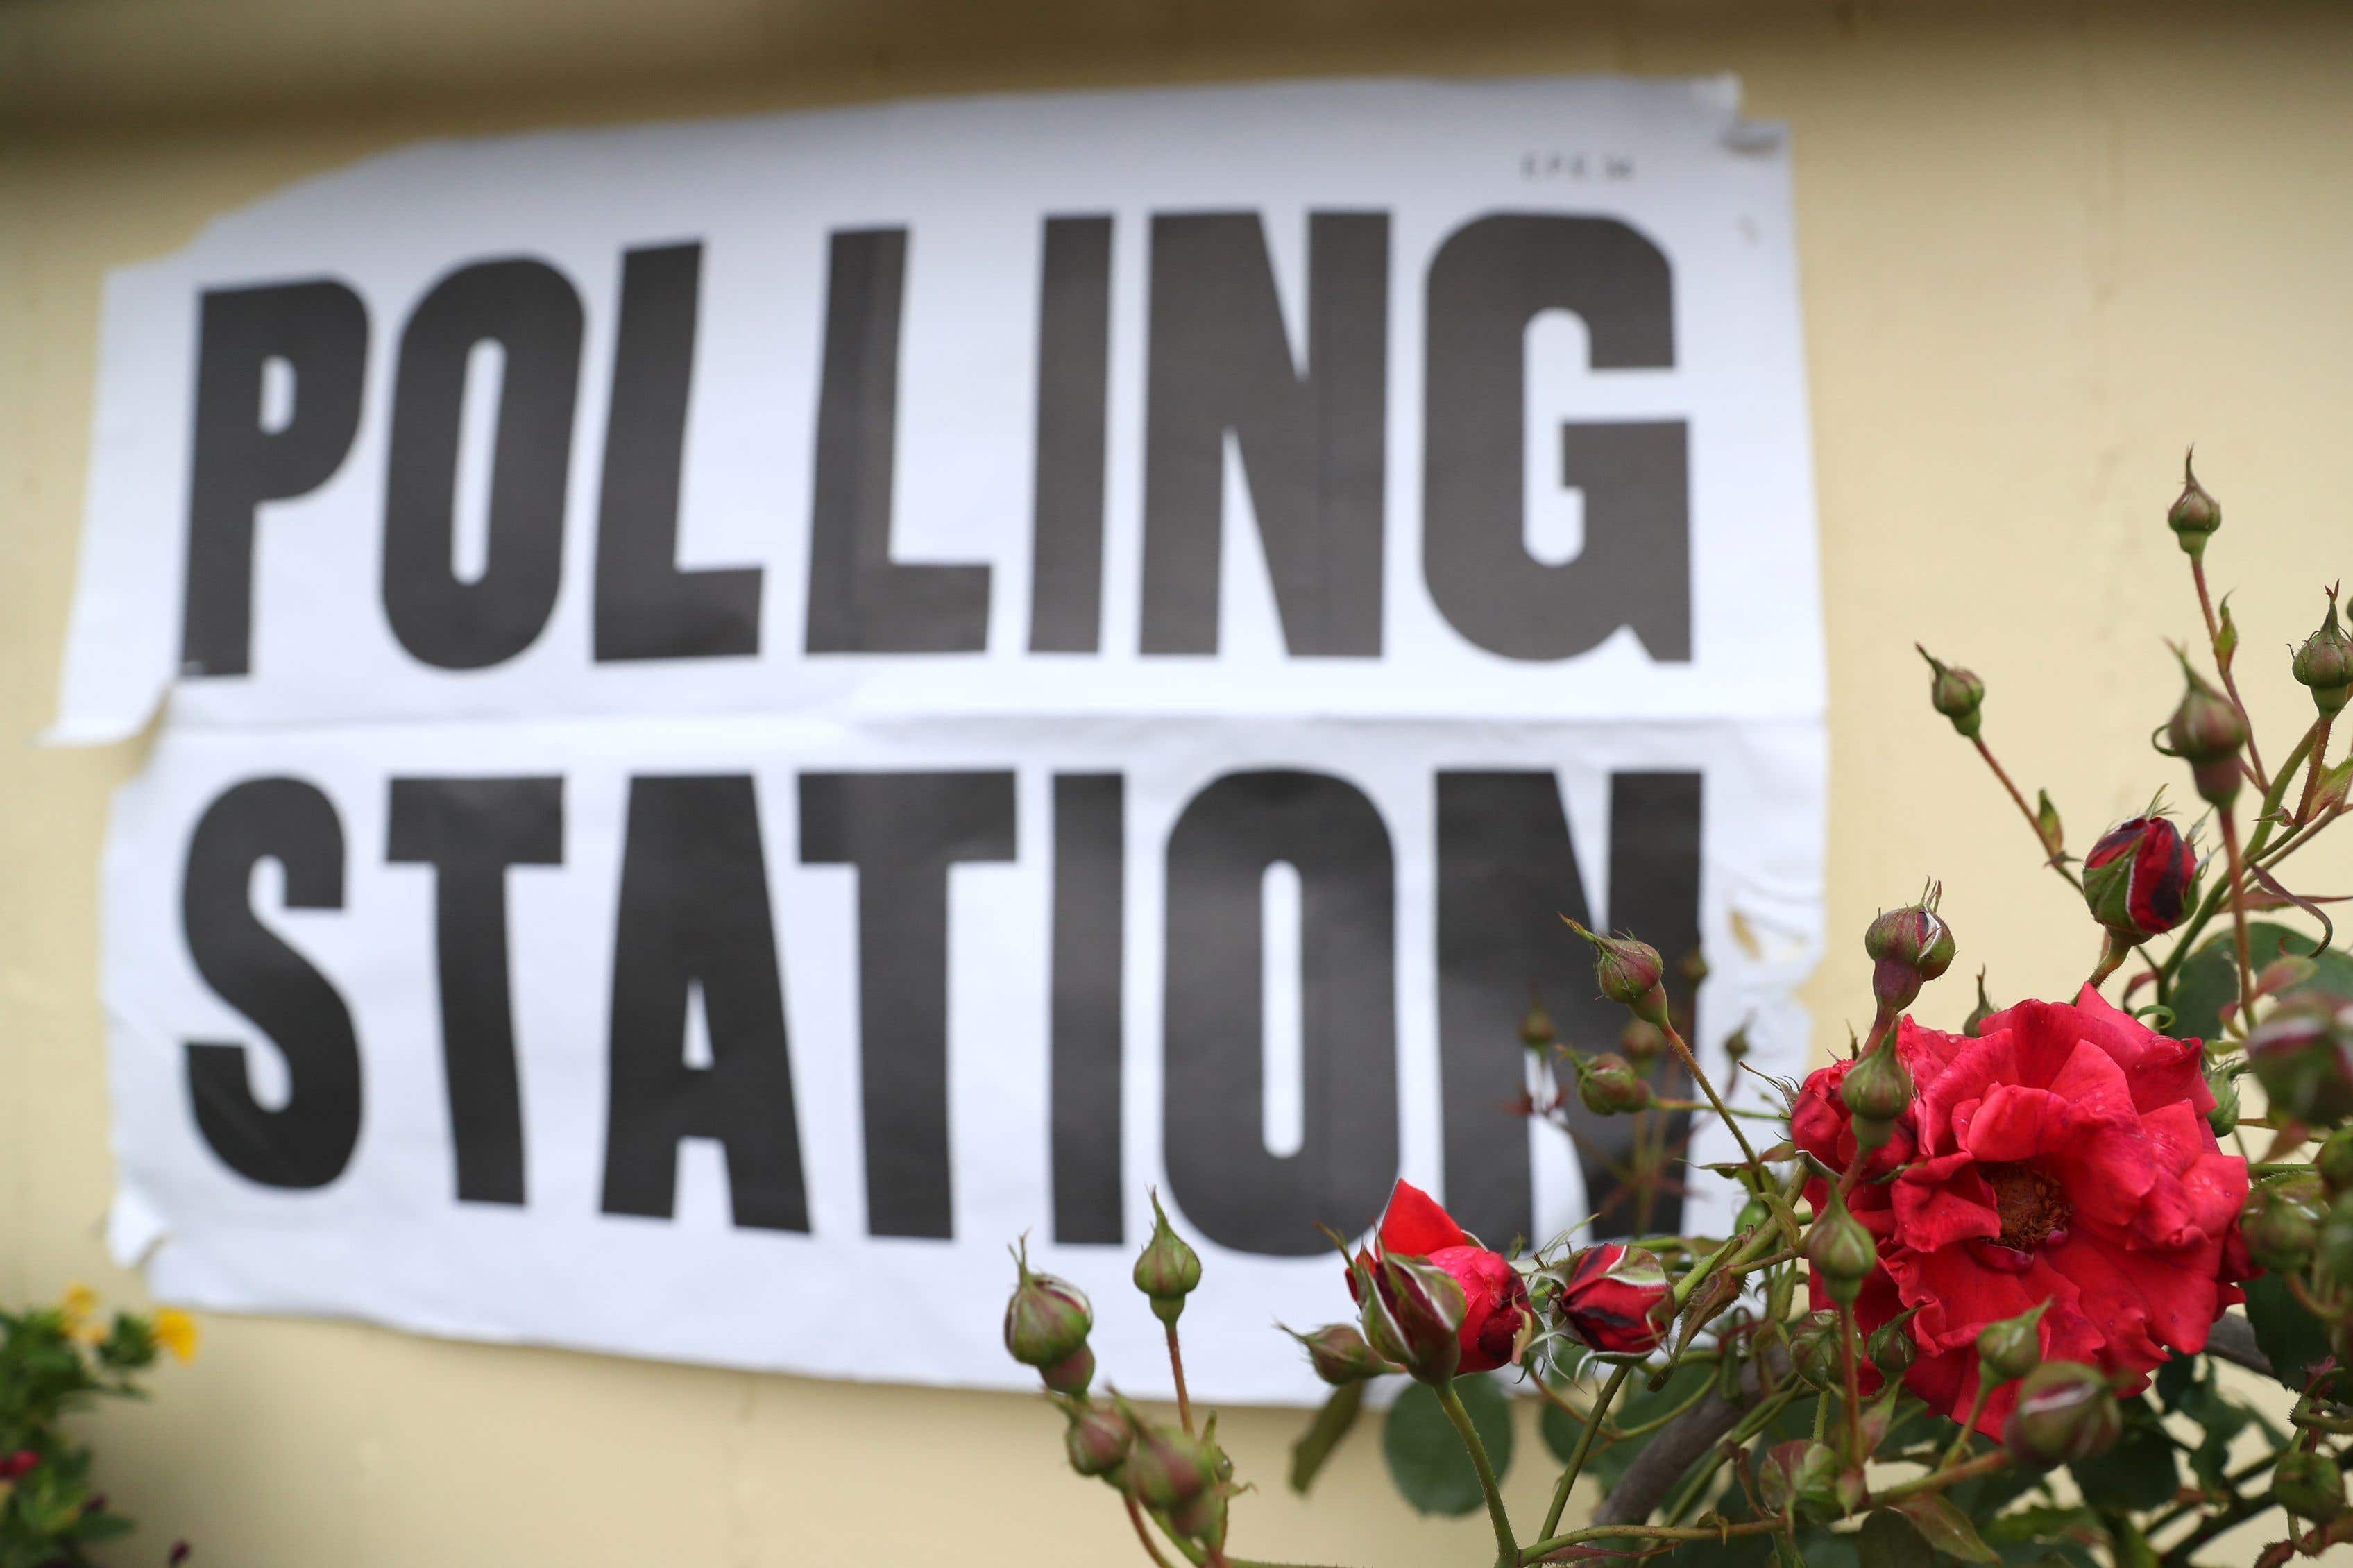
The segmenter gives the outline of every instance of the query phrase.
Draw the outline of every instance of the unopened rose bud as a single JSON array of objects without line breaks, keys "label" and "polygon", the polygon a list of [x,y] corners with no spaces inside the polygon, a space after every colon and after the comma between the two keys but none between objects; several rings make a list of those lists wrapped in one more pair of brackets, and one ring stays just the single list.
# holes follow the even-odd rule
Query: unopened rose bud
[{"label": "unopened rose bud", "polygon": [[1639,1354],[1656,1348],[1662,1342],[1673,1317],[1672,1289],[1662,1261],[1653,1251],[1609,1242],[1579,1251],[1562,1273],[1555,1307],[1562,1328],[1580,1343],[1603,1353]]},{"label": "unopened rose bud", "polygon": [[1184,1505],[1215,1484],[1213,1460],[1198,1441],[1176,1430],[1142,1420],[1123,1402],[1121,1408],[1132,1433],[1124,1475],[1128,1488],[1146,1505],[1164,1511]]},{"label": "unopened rose bud", "polygon": [[1839,1386],[1842,1378],[1841,1328],[1836,1313],[1819,1310],[1792,1327],[1789,1333],[1792,1367],[1799,1378],[1815,1387],[1827,1390]]},{"label": "unopened rose bud", "polygon": [[1228,1497],[1223,1488],[1212,1487],[1170,1511],[1168,1517],[1170,1527],[1176,1534],[1188,1540],[1222,1544],[1227,1526]]},{"label": "unopened rose bud", "polygon": [[1877,1266],[1877,1249],[1869,1230],[1852,1215],[1835,1184],[1831,1187],[1830,1208],[1815,1218],[1807,1238],[1805,1257],[1822,1279],[1831,1299],[1842,1305],[1851,1305],[1860,1294],[1862,1283]]},{"label": "unopened rose bud", "polygon": [[2318,1524],[2331,1523],[2346,1510],[2345,1478],[2337,1464],[2321,1452],[2293,1446],[2279,1455],[2274,1472],[2272,1497],[2290,1515]]},{"label": "unopened rose bud", "polygon": [[2003,1444],[2012,1459],[2023,1468],[2040,1470],[2094,1456],[2114,1446],[2121,1432],[2121,1412],[2104,1375],[2093,1367],[2075,1362],[2045,1362],[2027,1375],[2018,1392],[2016,1405],[2003,1430]]},{"label": "unopened rose bud", "polygon": [[1589,1110],[1603,1116],[1639,1111],[1647,1108],[1653,1099],[1651,1086],[1623,1058],[1612,1053],[1595,1058],[1578,1075],[1579,1098]]},{"label": "unopened rose bud", "polygon": [[2060,815],[2046,791],[2039,790],[2035,818],[2036,833],[2048,856],[2055,860],[2063,854],[2064,841],[2063,826]]},{"label": "unopened rose bud", "polygon": [[1912,1107],[1915,1085],[1890,1041],[1860,1059],[1847,1073],[1841,1086],[1841,1099],[1856,1118],[1892,1123]]},{"label": "unopened rose bud", "polygon": [[2168,817],[2146,815],[2127,820],[2102,837],[2082,863],[2085,903],[2098,923],[2130,944],[2164,933],[2178,924],[2192,894],[2199,864],[2190,847]]},{"label": "unopened rose bud", "polygon": [[1657,950],[1628,936],[1603,936],[1570,920],[1570,928],[1592,944],[1596,952],[1596,975],[1600,993],[1606,999],[1629,1007],[1639,1017],[1661,1026],[1667,1022],[1667,1005],[1661,981],[1664,968]]},{"label": "unopened rose bud", "polygon": [[2327,590],[2328,604],[2323,623],[2301,646],[2291,663],[2294,679],[2312,690],[2316,708],[2322,714],[2333,714],[2342,710],[2353,694],[2353,639],[2338,623],[2336,586]]},{"label": "unopened rose bud", "polygon": [[1711,968],[1703,952],[1695,949],[1685,953],[1678,962],[1677,970],[1680,978],[1690,986],[1695,987],[1703,984],[1711,973]]},{"label": "unopened rose bud", "polygon": [[1986,988],[1986,970],[1981,967],[1977,977],[1977,1003],[1964,1021],[1962,1033],[1968,1037],[1979,1037],[1986,1022],[1999,1012],[1991,1001]]},{"label": "unopened rose bud", "polygon": [[2248,1065],[2263,1086],[2274,1112],[2316,1126],[2332,1126],[2353,1118],[2353,1001],[2311,988],[2284,996],[2277,1006],[2251,1034],[2245,1049]]},{"label": "unopened rose bud", "polygon": [[2300,1273],[2312,1260],[2326,1214],[2318,1181],[2269,1181],[2253,1185],[2242,1210],[2241,1229],[2250,1258],[2263,1268],[2287,1274]]},{"label": "unopened rose bud", "polygon": [[1557,1035],[1555,1026],[1548,1013],[1540,1003],[1532,1000],[1519,1025],[1519,1037],[1525,1047],[1533,1051],[1543,1052],[1557,1042]]},{"label": "unopened rose bud", "polygon": [[1838,1466],[1835,1456],[1825,1443],[1802,1438],[1774,1445],[1767,1453],[1757,1473],[1757,1486],[1767,1509],[1773,1513],[1793,1513],[1819,1522],[1836,1517],[1841,1510],[1837,1490]]},{"label": "unopened rose bud", "polygon": [[2184,466],[2184,489],[2168,511],[2167,521],[2183,551],[2194,558],[2202,555],[2207,541],[2221,525],[2221,511],[2218,502],[2203,489],[2194,476],[2189,458],[2186,453]]},{"label": "unopened rose bud", "polygon": [[1398,1369],[1381,1361],[1354,1325],[1335,1323],[1303,1334],[1287,1329],[1304,1349],[1317,1375],[1329,1385],[1341,1386],[1359,1383]]},{"label": "unopened rose bud", "polygon": [[1027,1263],[1026,1246],[1016,1254],[1018,1279],[1005,1317],[1004,1338],[1008,1350],[1018,1362],[1041,1369],[1064,1363],[1083,1346],[1092,1326],[1092,1308],[1085,1295],[1077,1287],[1050,1275],[1031,1271]]},{"label": "unopened rose bud", "polygon": [[1989,1385],[2022,1378],[2041,1364],[2042,1359],[2040,1322],[2049,1305],[2047,1300],[2019,1315],[1988,1324],[1977,1335],[1976,1345],[1979,1358],[1981,1380]]},{"label": "unopened rose bud", "polygon": [[1153,1231],[1134,1268],[1133,1280],[1136,1288],[1148,1298],[1154,1313],[1166,1324],[1174,1325],[1184,1310],[1186,1297],[1200,1283],[1202,1267],[1197,1252],[1172,1229],[1155,1191],[1151,1197],[1155,1219]]},{"label": "unopened rose bud", "polygon": [[1620,1037],[1620,1050],[1629,1060],[1639,1065],[1647,1065],[1667,1048],[1666,1034],[1660,1026],[1637,1016],[1629,1020]]},{"label": "unopened rose bud", "polygon": [[1065,1409],[1070,1418],[1065,1436],[1066,1452],[1073,1469],[1082,1476],[1097,1477],[1111,1474],[1125,1458],[1133,1438],[1128,1422],[1112,1410],[1074,1402]]},{"label": "unopened rose bud", "polygon": [[2190,763],[2195,786],[2201,799],[2219,806],[2230,805],[2239,792],[2242,777],[2238,756],[2248,739],[2246,725],[2233,704],[2203,679],[2177,648],[2185,678],[2185,693],[2164,729],[2171,752]]},{"label": "unopened rose bud", "polygon": [[1723,1050],[1727,1059],[1736,1067],[1749,1055],[1753,1047],[1748,1032],[1748,1023],[1745,1021],[1724,1040]]},{"label": "unopened rose bud", "polygon": [[2216,1104],[2206,1115],[2209,1125],[2218,1138],[2229,1136],[2236,1130],[2242,1112],[2241,1095],[2237,1081],[2240,1069],[2232,1065],[2217,1064],[2207,1071],[2206,1081]]},{"label": "unopened rose bud", "polygon": [[1956,953],[1956,944],[1949,928],[1937,911],[1941,888],[1934,888],[1917,903],[1880,913],[1867,929],[1864,944],[1866,954],[1873,960],[1873,993],[1880,1005],[1891,1013],[1902,1011],[1915,1001],[1924,985],[1946,973]]},{"label": "unopened rose bud", "polygon": [[1387,1257],[1369,1262],[1359,1291],[1365,1337],[1375,1353],[1421,1381],[1440,1385],[1452,1376],[1461,1360],[1460,1329],[1468,1310],[1461,1286],[1444,1269],[1424,1258]]},{"label": "unopened rose bud", "polygon": [[1077,1351],[1063,1361],[1040,1369],[1041,1379],[1047,1388],[1060,1394],[1073,1396],[1083,1394],[1092,1382],[1096,1365],[1094,1355],[1088,1345],[1082,1343]]},{"label": "unopened rose bud", "polygon": [[1915,647],[1932,668],[1931,702],[1936,711],[1950,721],[1957,733],[1966,738],[1975,739],[1980,732],[1982,722],[1981,706],[1985,692],[1982,681],[1968,670],[1947,666],[1915,643]]},{"label": "unopened rose bud", "polygon": [[2353,1282],[2353,1192],[2337,1195],[2325,1214],[2314,1250],[2314,1272],[2316,1279],[2327,1290]]},{"label": "unopened rose bud", "polygon": [[2339,1129],[2324,1141],[2313,1157],[2313,1166],[2330,1195],[2337,1196],[2353,1189],[2353,1124]]},{"label": "unopened rose bud", "polygon": [[1900,1380],[1916,1361],[1918,1343],[1908,1324],[1920,1309],[1915,1306],[1872,1331],[1865,1342],[1867,1357],[1885,1378]]}]

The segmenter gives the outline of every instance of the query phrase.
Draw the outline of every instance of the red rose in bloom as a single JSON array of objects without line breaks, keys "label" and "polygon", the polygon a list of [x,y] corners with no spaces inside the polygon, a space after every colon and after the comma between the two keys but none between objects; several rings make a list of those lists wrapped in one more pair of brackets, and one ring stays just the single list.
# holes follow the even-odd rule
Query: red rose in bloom
[{"label": "red rose in bloom", "polygon": [[[1523,1328],[1534,1321],[1525,1283],[1503,1255],[1479,1246],[1431,1196],[1400,1179],[1396,1184],[1376,1236],[1377,1249],[1384,1256],[1425,1258],[1454,1279],[1462,1290],[1467,1307],[1460,1332],[1461,1357],[1458,1372],[1464,1374],[1493,1370],[1514,1361]],[[1352,1274],[1349,1286],[1353,1296],[1357,1289]]]},{"label": "red rose in bloom", "polygon": [[[1866,1281],[1855,1312],[1866,1332],[1911,1306],[1921,1309],[1909,1326],[1921,1352],[1905,1382],[1927,1403],[1959,1418],[1977,1396],[1976,1335],[1987,1324],[2051,1302],[2038,1327],[2044,1357],[2087,1362],[2138,1388],[2171,1352],[2196,1352],[2249,1268],[2236,1223],[2250,1186],[2243,1159],[2222,1153],[2204,1115],[2211,1106],[2199,1046],[2157,1035],[2086,987],[2073,1006],[2029,1001],[1984,1020],[1980,1038],[1940,1033],[1901,1019],[1894,1045],[1918,1091],[1889,1142],[1873,1154],[1850,1206],[1877,1240],[1882,1268]],[[1810,1077],[1792,1112],[1793,1140],[1834,1169],[1845,1170],[1857,1147],[1838,1089],[1850,1065],[1841,1061]],[[1996,1435],[2014,1401],[2014,1384],[1994,1393],[1978,1426]],[[1827,1184],[1815,1180],[1808,1194],[1820,1206]],[[1817,1280],[1816,1305],[1829,1304]]]},{"label": "red rose in bloom", "polygon": [[1663,1266],[1655,1253],[1612,1243],[1588,1247],[1573,1258],[1557,1299],[1559,1311],[1569,1331],[1588,1348],[1604,1352],[1641,1353],[1659,1346],[1672,1320],[1672,1289]]}]

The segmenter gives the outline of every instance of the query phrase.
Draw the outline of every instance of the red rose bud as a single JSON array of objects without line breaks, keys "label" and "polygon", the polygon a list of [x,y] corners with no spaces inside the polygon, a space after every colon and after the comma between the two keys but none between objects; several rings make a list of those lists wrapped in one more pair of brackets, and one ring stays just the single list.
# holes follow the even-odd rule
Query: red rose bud
[{"label": "red rose bud", "polygon": [[1285,1329],[1305,1349],[1316,1374],[1329,1385],[1341,1386],[1362,1382],[1398,1369],[1381,1361],[1354,1325],[1335,1323],[1303,1334]]},{"label": "red rose bud", "polygon": [[1642,1110],[1651,1103],[1651,1088],[1621,1056],[1607,1053],[1582,1066],[1577,1077],[1580,1100],[1588,1110],[1602,1116]]},{"label": "red rose bud", "polygon": [[1791,1513],[1820,1522],[1836,1517],[1842,1511],[1837,1488],[1838,1466],[1831,1449],[1820,1442],[1801,1438],[1776,1445],[1767,1451],[1757,1474],[1757,1487],[1767,1510],[1778,1514]]},{"label": "red rose bud", "polygon": [[2313,1166],[2329,1194],[2335,1197],[2353,1189],[2353,1124],[2339,1129],[2324,1142],[2313,1156]]},{"label": "red rose bud", "polygon": [[2242,782],[2238,753],[2247,742],[2247,728],[2233,704],[2206,682],[2177,647],[2186,681],[2185,695],[2164,728],[2171,752],[2190,763],[2195,784],[2200,798],[2217,805],[2226,805],[2235,798]]},{"label": "red rose bud", "polygon": [[2207,541],[2221,524],[2221,511],[2217,500],[2200,485],[2191,468],[2189,456],[2185,454],[2184,488],[2168,510],[2166,521],[2176,535],[2181,549],[2194,558],[2202,555]]},{"label": "red rose bud", "polygon": [[1462,1358],[1460,1333],[1468,1308],[1462,1286],[1443,1268],[1425,1258],[1383,1257],[1370,1265],[1371,1289],[1363,1295],[1363,1329],[1369,1346],[1377,1354],[1422,1382],[1442,1384],[1455,1374]]},{"label": "red rose bud", "polygon": [[1166,1324],[1174,1325],[1183,1310],[1186,1296],[1200,1283],[1201,1265],[1197,1252],[1174,1232],[1155,1191],[1151,1197],[1155,1214],[1155,1227],[1132,1272],[1134,1286],[1149,1299],[1154,1313]]},{"label": "red rose bud", "polygon": [[2003,1429],[2003,1445],[2014,1461],[2025,1468],[2040,1470],[2097,1455],[2114,1445],[2121,1432],[2121,1412],[2103,1373],[2079,1362],[2045,1362],[2026,1375],[2018,1392],[2016,1405]]},{"label": "red rose bud", "polygon": [[2324,622],[2306,641],[2295,655],[2291,669],[2296,680],[2312,689],[2316,707],[2322,714],[2333,714],[2342,710],[2353,694],[2353,640],[2339,624],[2336,604],[2337,589],[2333,585],[2327,592],[2328,603]]},{"label": "red rose bud", "polygon": [[1074,1402],[1065,1408],[1070,1418],[1065,1436],[1066,1452],[1072,1468],[1081,1476],[1097,1477],[1110,1474],[1126,1458],[1133,1436],[1128,1422],[1112,1410]]},{"label": "red rose bud", "polygon": [[1973,740],[1981,732],[1981,706],[1985,689],[1981,679],[1966,669],[1947,666],[1915,643],[1915,647],[1932,668],[1931,702],[1936,710],[1950,721],[1957,733]]},{"label": "red rose bud", "polygon": [[2165,932],[2179,923],[2193,889],[2199,863],[2189,844],[2167,817],[2147,815],[2126,821],[2101,837],[2084,861],[2083,880],[2086,902],[2096,921],[2131,944]]},{"label": "red rose bud", "polygon": [[2320,1525],[2332,1522],[2346,1510],[2346,1489],[2343,1472],[2336,1462],[2320,1452],[2294,1446],[2279,1455],[2273,1477],[2272,1498],[2289,1514]]},{"label": "red rose bud", "polygon": [[1121,1408],[1132,1433],[1124,1475],[1127,1487],[1146,1505],[1165,1512],[1187,1503],[1215,1484],[1214,1459],[1198,1440],[1172,1428],[1143,1421],[1123,1402]]},{"label": "red rose bud", "polygon": [[2024,1378],[2042,1363],[2040,1321],[2050,1305],[2047,1300],[2017,1316],[1989,1323],[1978,1332],[1975,1344],[1979,1356],[1981,1379],[1989,1385]]},{"label": "red rose bud", "polygon": [[1880,1005],[1893,1014],[1909,1006],[1924,985],[1946,973],[1956,953],[1956,945],[1949,928],[1937,912],[1941,889],[1933,887],[1919,903],[1880,913],[1866,931],[1865,953],[1873,960],[1873,992]]},{"label": "red rose bud", "polygon": [[2331,1126],[2353,1118],[2353,1002],[2323,992],[2307,990],[2289,994],[2250,1036],[2246,1049],[2247,1063],[2264,1087],[2274,1112],[2315,1125]]},{"label": "red rose bud", "polygon": [[1594,932],[1572,920],[1567,922],[1596,949],[1596,974],[1600,993],[1606,999],[1629,1007],[1638,1017],[1662,1026],[1667,1021],[1666,1001],[1661,983],[1664,965],[1655,948],[1627,936],[1611,937]]},{"label": "red rose bud", "polygon": [[1063,1361],[1040,1369],[1041,1379],[1047,1388],[1056,1393],[1071,1396],[1083,1395],[1092,1381],[1096,1366],[1095,1358],[1090,1347],[1082,1342],[1078,1350]]},{"label": "red rose bud", "polygon": [[21,1448],[5,1457],[0,1457],[0,1481],[13,1481],[31,1472],[40,1462],[38,1454],[28,1448]]},{"label": "red rose bud", "polygon": [[1611,1243],[1588,1247],[1577,1254],[1562,1275],[1555,1306],[1564,1328],[1574,1338],[1596,1352],[1624,1354],[1645,1353],[1662,1343],[1673,1318],[1672,1290],[1661,1259],[1649,1249]]},{"label": "red rose bud", "polygon": [[1053,1276],[1031,1271],[1026,1262],[1026,1246],[1016,1254],[1019,1278],[1005,1315],[1004,1338],[1008,1352],[1019,1363],[1043,1369],[1065,1363],[1082,1348],[1092,1326],[1092,1310],[1086,1296],[1076,1287]]},{"label": "red rose bud", "polygon": [[1629,1060],[1639,1065],[1647,1065],[1667,1048],[1666,1034],[1659,1026],[1642,1018],[1630,1018],[1620,1037],[1620,1050]]},{"label": "red rose bud", "polygon": [[1852,1305],[1860,1293],[1862,1283],[1877,1266],[1876,1246],[1868,1229],[1852,1215],[1836,1184],[1830,1186],[1830,1208],[1815,1218],[1807,1238],[1806,1258],[1824,1281],[1829,1296],[1841,1305]]}]

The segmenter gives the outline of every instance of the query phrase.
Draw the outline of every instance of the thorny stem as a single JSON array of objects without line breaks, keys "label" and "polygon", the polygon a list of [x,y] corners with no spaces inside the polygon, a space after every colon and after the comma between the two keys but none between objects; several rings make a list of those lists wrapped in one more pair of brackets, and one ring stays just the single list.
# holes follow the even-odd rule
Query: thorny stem
[{"label": "thorny stem", "polygon": [[1152,1537],[1136,1498],[1133,1493],[1122,1490],[1123,1500],[1139,1540],[1156,1568],[1173,1568]]},{"label": "thorny stem", "polygon": [[1182,1428],[1188,1437],[1194,1435],[1194,1428],[1176,1325],[1170,1321],[1165,1325],[1166,1342]]},{"label": "thorny stem", "polygon": [[2228,887],[2232,921],[2239,982],[2239,1012],[2237,1020],[2242,1029],[2247,1026],[2253,999],[2253,975],[2245,906],[2244,868],[2233,806],[2225,803],[2219,809],[2221,829],[2228,857],[2230,878]]},{"label": "thorny stem", "polygon": [[2300,826],[2309,819],[2314,805],[2321,774],[2325,770],[2325,757],[2334,714],[2323,712],[2316,721],[2316,736],[2311,747],[2306,784],[2294,820],[2295,826]]},{"label": "thorny stem", "polygon": [[1499,1565],[1510,1568],[1518,1562],[1518,1547],[1488,1454],[1451,1380],[1434,1385],[1439,1400],[1456,1429],[1476,1469],[1497,1542]]},{"label": "thorny stem", "polygon": [[2080,892],[2083,889],[2080,877],[2066,868],[2060,859],[2058,847],[2043,841],[2041,824],[2021,791],[1996,758],[1981,736],[1972,737],[1972,743],[1988,766],[2003,785],[2027,822],[2037,841],[2045,849],[2047,864]]},{"label": "thorny stem", "polygon": [[1667,1040],[1686,1071],[1702,1090],[1710,1105],[1735,1138],[1746,1161],[1751,1168],[1762,1168],[1745,1132],[1724,1103],[1711,1080],[1701,1069],[1689,1046],[1678,1029],[1669,1020],[1664,1030]]},{"label": "thorny stem", "polygon": [[2201,555],[2190,556],[2192,574],[2209,637],[2209,642],[2226,690],[2248,736],[2247,748],[2257,786],[2269,792],[2270,777],[2264,771],[2247,710],[2237,689],[2229,660],[2222,656],[2220,624],[2211,603]]},{"label": "thorny stem", "polygon": [[1856,1366],[1859,1346],[1852,1302],[1841,1302],[1838,1307],[1841,1340],[1846,1451],[1849,1464],[1861,1466],[1868,1457],[1862,1450],[1859,1374]]},{"label": "thorny stem", "polygon": [[1549,1538],[1557,1528],[1575,1482],[1587,1462],[1607,1412],[1635,1368],[1635,1362],[1620,1363],[1595,1399],[1592,1416],[1581,1433],[1577,1445],[1557,1482],[1544,1525],[1543,1534]]}]

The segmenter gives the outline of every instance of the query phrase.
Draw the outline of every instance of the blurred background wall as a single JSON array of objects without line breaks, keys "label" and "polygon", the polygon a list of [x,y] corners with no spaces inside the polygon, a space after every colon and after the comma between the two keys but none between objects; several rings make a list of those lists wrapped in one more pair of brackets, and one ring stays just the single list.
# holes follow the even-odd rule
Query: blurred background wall
[{"label": "blurred background wall", "polygon": [[[1987,679],[1989,734],[2028,791],[2050,786],[2077,850],[2176,774],[2143,744],[2179,689],[2158,637],[2193,635],[2197,610],[2162,517],[2189,439],[2228,519],[2209,563],[2244,630],[2242,682],[2278,752],[2309,712],[2281,646],[2316,622],[2322,585],[2353,571],[2353,11],[2337,4],[2161,5],[1265,0],[1259,4],[900,0],[0,0],[0,1297],[50,1299],[74,1279],[138,1300],[100,1243],[111,1178],[96,972],[96,868],[108,797],[140,751],[44,752],[76,552],[101,272],[180,246],[212,216],[296,179],[417,138],[776,110],[900,95],[1369,73],[1738,73],[1752,113],[1792,123],[1831,680],[1831,960],[1809,991],[1823,1049],[1869,1007],[1858,938],[1872,912],[1940,874],[1964,958],[1926,1009],[1950,1025],[1969,1006],[1964,973],[1987,963],[1997,1000],[2067,992],[2092,961],[2092,931],[1967,748],[1928,710],[1915,637]],[[831,1384],[427,1340],[337,1323],[207,1317],[205,1355],[99,1428],[102,1484],[145,1528],[120,1562],[156,1561],[174,1535],[219,1565],[403,1568],[424,1563],[801,1564],[935,1555],[972,1563],[1105,1563],[1136,1550],[1110,1497],[1061,1468],[1058,1419],[1029,1398]],[[1383,1564],[1477,1560],[1485,1522],[1418,1521],[1395,1499],[1362,1432],[1304,1505],[1280,1486],[1298,1413],[1231,1412],[1220,1426],[1258,1491],[1238,1507],[1238,1544],[1254,1555]],[[1508,1489],[1531,1509],[1548,1481],[1531,1430]],[[2353,869],[2343,843],[2313,855],[2305,887],[2333,893]],[[994,1300],[941,1300],[941,1312],[996,1313]]]}]

